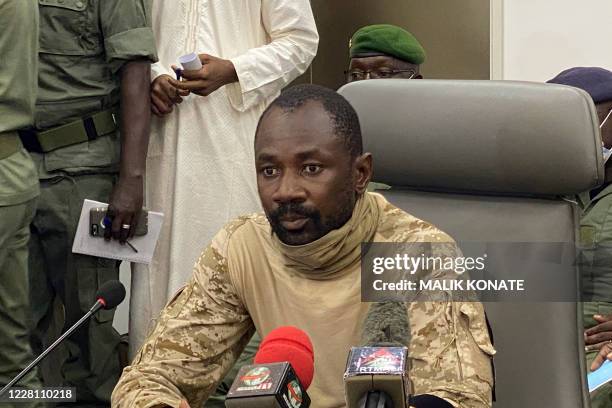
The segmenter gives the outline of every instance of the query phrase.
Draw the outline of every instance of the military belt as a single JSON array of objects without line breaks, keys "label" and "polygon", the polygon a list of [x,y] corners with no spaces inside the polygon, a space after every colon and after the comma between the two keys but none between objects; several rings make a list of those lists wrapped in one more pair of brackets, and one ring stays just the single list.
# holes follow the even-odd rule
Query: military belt
[{"label": "military belt", "polygon": [[100,137],[108,135],[114,132],[117,128],[114,112],[113,110],[107,110],[92,115],[83,119],[72,122],[53,128],[43,131],[37,131],[32,129],[20,130],[19,135],[24,146],[29,152],[46,153],[64,147],[88,141],[92,141]]},{"label": "military belt", "polygon": [[22,146],[17,131],[11,131],[9,132],[4,132],[0,133],[0,160],[4,159],[12,155],[20,150]]}]

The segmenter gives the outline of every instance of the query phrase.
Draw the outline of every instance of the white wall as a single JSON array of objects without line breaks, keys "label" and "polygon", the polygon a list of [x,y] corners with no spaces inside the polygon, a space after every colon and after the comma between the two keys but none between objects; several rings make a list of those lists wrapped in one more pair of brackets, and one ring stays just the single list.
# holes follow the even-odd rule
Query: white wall
[{"label": "white wall", "polygon": [[492,24],[491,30],[492,40],[492,79],[499,79],[539,81],[546,81],[565,69],[576,66],[599,66],[612,70],[612,0],[491,0]]},{"label": "white wall", "polygon": [[113,325],[120,334],[124,334],[128,332],[129,314],[129,309],[131,286],[131,270],[129,262],[122,262],[120,270],[120,280],[124,285],[126,289],[126,298],[118,307],[113,320]]}]

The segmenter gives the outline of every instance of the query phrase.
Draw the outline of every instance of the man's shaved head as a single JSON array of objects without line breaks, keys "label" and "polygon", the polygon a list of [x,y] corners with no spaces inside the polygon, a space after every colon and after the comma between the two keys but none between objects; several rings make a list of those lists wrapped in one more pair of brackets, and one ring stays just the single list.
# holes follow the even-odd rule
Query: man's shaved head
[{"label": "man's shaved head", "polygon": [[282,93],[263,114],[258,125],[254,146],[259,196],[273,232],[287,245],[304,245],[314,241],[345,224],[350,218],[357,200],[365,191],[372,174],[372,159],[370,153],[363,154],[359,121],[353,108],[342,96],[327,88],[311,85],[301,85],[289,89]]},{"label": "man's shaved head", "polygon": [[362,139],[359,121],[357,114],[354,109],[346,99],[336,92],[326,87],[316,85],[306,84],[292,87],[283,91],[279,97],[271,103],[261,116],[258,125],[258,129],[262,121],[271,110],[278,108],[285,112],[292,112],[303,106],[309,102],[317,102],[321,104],[329,116],[334,125],[335,134],[342,139],[352,158],[363,154]]}]

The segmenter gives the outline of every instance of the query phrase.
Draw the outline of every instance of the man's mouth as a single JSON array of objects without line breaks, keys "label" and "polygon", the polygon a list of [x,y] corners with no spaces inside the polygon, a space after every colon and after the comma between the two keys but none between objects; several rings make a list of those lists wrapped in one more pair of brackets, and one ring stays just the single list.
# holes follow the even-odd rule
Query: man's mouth
[{"label": "man's mouth", "polygon": [[306,224],[310,219],[307,217],[296,215],[288,215],[280,218],[280,223],[284,229],[290,231],[294,231],[301,230]]}]

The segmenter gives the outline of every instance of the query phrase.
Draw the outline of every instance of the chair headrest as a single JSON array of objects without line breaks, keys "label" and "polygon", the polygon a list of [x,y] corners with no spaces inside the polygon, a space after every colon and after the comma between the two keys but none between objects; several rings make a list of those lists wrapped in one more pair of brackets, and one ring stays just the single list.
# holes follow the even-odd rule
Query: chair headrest
[{"label": "chair headrest", "polygon": [[597,114],[592,100],[587,93],[575,88],[559,85],[504,81],[411,80],[394,79],[380,79],[353,82],[338,90],[356,108],[361,124],[365,151],[372,152],[374,159],[374,180],[394,186],[429,190],[509,195],[550,196],[583,192],[601,184],[604,177],[602,151]]}]

